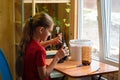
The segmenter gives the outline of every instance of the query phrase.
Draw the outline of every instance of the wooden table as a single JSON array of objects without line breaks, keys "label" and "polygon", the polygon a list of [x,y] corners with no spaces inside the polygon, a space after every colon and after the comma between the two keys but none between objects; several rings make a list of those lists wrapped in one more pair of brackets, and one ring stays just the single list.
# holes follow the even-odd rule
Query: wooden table
[{"label": "wooden table", "polygon": [[[65,75],[66,76],[68,76],[74,78],[78,78],[90,76],[97,75],[99,75],[102,76],[100,75],[110,73],[117,72],[119,71],[118,67],[117,67],[103,63],[95,60],[92,60],[92,62],[89,66],[85,66],[77,67],[76,66],[81,64],[81,62],[79,61],[72,61],[68,60],[70,61],[66,61],[63,63],[59,63],[55,66],[54,70],[55,70]],[[49,65],[52,60],[53,59],[46,59],[46,63]],[[97,70],[98,69],[100,70]]]}]

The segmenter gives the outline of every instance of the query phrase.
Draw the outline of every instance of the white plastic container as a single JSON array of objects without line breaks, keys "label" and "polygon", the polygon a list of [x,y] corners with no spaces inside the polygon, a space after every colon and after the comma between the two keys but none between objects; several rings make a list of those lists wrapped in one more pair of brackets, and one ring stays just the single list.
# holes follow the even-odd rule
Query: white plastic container
[{"label": "white plastic container", "polygon": [[[89,40],[71,40],[69,41],[70,45],[70,48],[71,60],[77,61],[81,61],[82,62],[84,56],[83,55],[82,51],[82,47],[91,47],[91,41]],[[90,55],[86,56],[91,58],[91,52],[90,50],[89,54]],[[87,54],[85,52],[84,55],[87,55],[88,53],[87,51]]]}]

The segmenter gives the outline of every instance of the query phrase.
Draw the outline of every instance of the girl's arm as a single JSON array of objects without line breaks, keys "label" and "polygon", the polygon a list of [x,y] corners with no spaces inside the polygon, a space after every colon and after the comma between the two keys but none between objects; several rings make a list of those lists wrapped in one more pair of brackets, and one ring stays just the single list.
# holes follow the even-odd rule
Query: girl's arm
[{"label": "girl's arm", "polygon": [[62,33],[58,34],[58,36],[50,40],[40,42],[42,46],[46,47],[52,44],[56,45],[57,44],[62,43]]},{"label": "girl's arm", "polygon": [[50,74],[53,70],[55,66],[58,62],[59,60],[65,56],[66,56],[67,51],[66,53],[67,50],[66,47],[64,50],[63,48],[59,50],[58,51],[50,64],[50,66],[49,64],[46,68],[46,66],[40,67],[38,67],[38,72],[41,80],[45,80]]}]

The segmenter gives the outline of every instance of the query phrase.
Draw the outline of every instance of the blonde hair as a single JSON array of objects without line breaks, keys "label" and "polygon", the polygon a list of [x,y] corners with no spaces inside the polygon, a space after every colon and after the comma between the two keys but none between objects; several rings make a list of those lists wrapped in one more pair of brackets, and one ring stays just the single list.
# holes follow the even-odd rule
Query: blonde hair
[{"label": "blonde hair", "polygon": [[31,19],[28,19],[25,25],[23,30],[23,34],[20,44],[20,52],[23,53],[24,53],[27,46],[31,39],[36,28],[37,27],[39,26],[47,28],[51,27],[54,23],[52,17],[47,14],[48,13],[42,12],[41,13],[37,13],[35,16],[31,17],[29,18]]}]

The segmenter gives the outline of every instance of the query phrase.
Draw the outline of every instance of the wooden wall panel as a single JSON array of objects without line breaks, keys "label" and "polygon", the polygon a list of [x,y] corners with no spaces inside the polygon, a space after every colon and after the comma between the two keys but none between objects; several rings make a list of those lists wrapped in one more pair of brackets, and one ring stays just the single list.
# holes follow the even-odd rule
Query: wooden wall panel
[{"label": "wooden wall panel", "polygon": [[15,48],[14,41],[15,43],[14,32],[14,22],[13,24],[14,20],[14,14],[13,13],[14,9],[13,6],[14,8],[13,0],[0,0],[0,49],[1,47],[4,52],[10,66],[10,68],[12,72],[13,77],[15,77]]},{"label": "wooden wall panel", "polygon": [[[63,34],[64,38],[66,41],[67,45],[69,45],[69,28],[72,26],[67,27],[69,26],[65,26],[65,23],[70,23],[69,20],[70,22],[70,17],[68,13],[66,11],[67,6],[66,3],[61,3],[63,4],[58,4],[58,18],[61,22],[62,25],[60,26],[61,30],[61,32],[65,33]],[[63,21],[64,17],[66,20],[66,22]]]},{"label": "wooden wall panel", "polygon": [[15,2],[15,44],[18,45],[20,41],[22,33],[22,26],[21,22],[22,16],[21,18],[22,10],[22,5],[21,7],[22,4],[21,0],[16,0],[19,2]]},{"label": "wooden wall panel", "polygon": [[77,32],[78,34],[78,6],[77,8],[78,4],[78,0],[71,0],[71,7],[70,20],[71,25],[70,29],[70,33],[69,36],[70,34],[70,39],[77,39],[78,37]]}]

